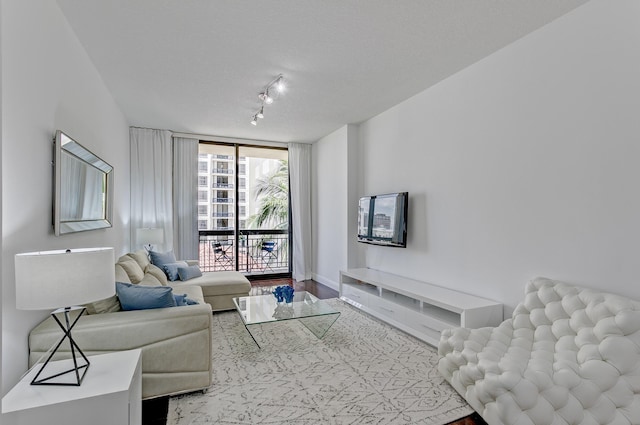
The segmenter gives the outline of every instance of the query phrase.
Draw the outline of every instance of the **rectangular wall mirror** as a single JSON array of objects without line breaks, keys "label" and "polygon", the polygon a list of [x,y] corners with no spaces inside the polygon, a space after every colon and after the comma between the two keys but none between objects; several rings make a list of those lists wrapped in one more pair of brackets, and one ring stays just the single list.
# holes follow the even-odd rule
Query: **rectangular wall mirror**
[{"label": "rectangular wall mirror", "polygon": [[57,236],[63,234],[112,227],[112,211],[113,167],[95,155],[63,132],[58,129],[54,139],[54,231]]}]

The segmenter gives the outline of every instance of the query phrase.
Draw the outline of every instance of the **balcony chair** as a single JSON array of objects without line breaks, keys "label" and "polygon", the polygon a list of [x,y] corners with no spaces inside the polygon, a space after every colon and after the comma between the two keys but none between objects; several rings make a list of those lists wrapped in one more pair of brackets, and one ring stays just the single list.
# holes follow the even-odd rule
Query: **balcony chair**
[{"label": "balcony chair", "polygon": [[264,272],[268,269],[275,271],[273,267],[274,261],[277,265],[277,242],[270,240],[266,240],[257,245],[257,251],[255,255],[252,255],[252,263],[257,266],[257,268]]},{"label": "balcony chair", "polygon": [[232,255],[233,245],[233,240],[227,240],[225,241],[219,241],[213,242],[214,256],[214,261],[215,263],[214,270],[219,270],[218,267],[222,270],[233,270],[233,259]]}]

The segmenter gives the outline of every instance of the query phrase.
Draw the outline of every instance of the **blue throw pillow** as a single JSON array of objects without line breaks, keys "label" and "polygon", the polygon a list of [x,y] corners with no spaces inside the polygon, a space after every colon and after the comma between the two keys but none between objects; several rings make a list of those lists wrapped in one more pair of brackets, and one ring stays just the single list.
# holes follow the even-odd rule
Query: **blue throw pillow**
[{"label": "blue throw pillow", "polygon": [[176,301],[173,295],[171,287],[165,286],[143,286],[126,283],[116,282],[116,293],[123,310],[139,310],[172,307],[176,306]]},{"label": "blue throw pillow", "polygon": [[152,264],[162,269],[165,264],[174,263],[177,261],[173,251],[169,251],[165,253],[162,253],[154,251],[149,251],[150,260]]},{"label": "blue throw pillow", "polygon": [[186,302],[187,295],[185,294],[173,294],[177,306],[182,306],[187,305]]},{"label": "blue throw pillow", "polygon": [[175,294],[172,296],[174,296],[176,303],[177,306],[194,305],[199,303],[198,301],[188,298],[186,294]]},{"label": "blue throw pillow", "polygon": [[187,281],[187,280],[202,276],[202,273],[200,269],[197,265],[192,265],[194,266],[182,267],[178,267],[177,271],[179,277],[181,281]]},{"label": "blue throw pillow", "polygon": [[178,270],[180,268],[185,268],[189,265],[185,262],[175,262],[173,263],[169,263],[165,264],[162,268],[166,275],[169,281],[175,281],[179,279]]}]

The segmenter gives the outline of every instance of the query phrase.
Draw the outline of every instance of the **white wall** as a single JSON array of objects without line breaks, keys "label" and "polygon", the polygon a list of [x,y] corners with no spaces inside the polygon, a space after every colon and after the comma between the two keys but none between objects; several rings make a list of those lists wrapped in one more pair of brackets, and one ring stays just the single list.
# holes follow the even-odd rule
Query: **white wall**
[{"label": "white wall", "polygon": [[336,286],[338,270],[347,265],[347,254],[343,247],[343,242],[347,226],[347,216],[346,212],[347,198],[345,181],[347,181],[347,125],[326,136],[312,146],[312,225],[313,279],[330,286]]},{"label": "white wall", "polygon": [[[3,0],[1,4],[2,82],[2,364],[2,394],[9,390],[27,367],[27,337],[29,330],[49,313],[45,311],[19,311],[15,309],[15,292],[13,258],[16,252],[98,246],[114,246],[117,255],[128,250],[129,184],[129,147],[128,124],[55,2],[48,0]],[[114,219],[113,228],[55,237],[51,229],[52,179],[52,137],[56,129],[63,130],[114,167],[115,185]]]},{"label": "white wall", "polygon": [[[638,140],[640,99],[640,2],[594,0],[393,108],[361,124],[363,195],[409,190],[410,199],[407,249],[364,246],[368,266],[498,300],[512,308],[523,298],[523,286],[529,279],[540,275],[607,290],[640,299],[638,245],[640,238],[640,198],[638,194],[640,147]],[[333,161],[340,161],[338,142],[329,136],[313,146],[319,168],[333,169]],[[327,243],[314,251],[319,269],[327,276],[345,264]],[[317,236],[333,238],[338,226],[330,219],[341,206],[317,208]],[[327,184],[316,182],[320,189]]]},{"label": "white wall", "polygon": [[[360,266],[364,261],[364,255],[365,251],[355,237],[357,235],[358,227],[357,216],[358,218],[358,203],[356,200],[362,195],[363,189],[363,185],[361,169],[362,148],[359,137],[359,129],[357,125],[347,125],[347,169],[346,218],[347,221],[346,234],[341,236],[346,239],[347,251],[347,267],[351,268]],[[336,287],[339,280],[339,276],[337,276]]]},{"label": "white wall", "polygon": [[[1,101],[2,97],[2,59],[3,55],[2,50],[2,14],[2,10],[3,8],[0,3],[0,176],[2,176],[2,127],[2,115],[3,108],[2,106],[3,102]],[[3,382],[2,361],[3,357],[2,350],[3,345],[2,338],[0,338],[0,394],[4,394],[1,383]],[[0,329],[2,329],[2,305],[3,301],[2,290],[2,285],[0,280]],[[0,180],[0,229],[2,229],[2,185]],[[1,279],[3,267],[3,262],[2,255],[0,255],[0,279]],[[4,252],[4,244],[3,240],[0,240],[0,252]],[[3,415],[0,412],[0,417]]]},{"label": "white wall", "polygon": [[349,169],[349,165],[359,153],[358,148],[357,128],[352,125],[346,125],[323,138],[312,146],[312,234],[314,259],[312,276],[314,280],[337,289],[339,278],[339,270],[347,267],[351,252],[355,243],[349,236],[349,229],[352,225],[350,218],[357,218],[357,208],[350,205],[348,198],[356,194],[359,182],[358,174]]}]

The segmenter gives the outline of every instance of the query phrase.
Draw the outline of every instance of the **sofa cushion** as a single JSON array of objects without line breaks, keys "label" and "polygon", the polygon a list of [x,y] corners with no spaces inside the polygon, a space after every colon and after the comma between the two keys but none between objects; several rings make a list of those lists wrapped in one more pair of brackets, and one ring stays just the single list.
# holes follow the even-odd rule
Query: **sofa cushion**
[{"label": "sofa cushion", "polygon": [[148,264],[146,268],[145,269],[145,274],[150,274],[154,276],[159,281],[161,285],[166,286],[168,282],[167,277],[163,270],[156,266],[152,264]]},{"label": "sofa cushion", "polygon": [[176,306],[176,302],[172,292],[172,288],[167,286],[158,286],[154,287],[131,284],[126,283],[116,282],[116,289],[119,300],[123,310],[139,310],[172,307]]},{"label": "sofa cushion", "polygon": [[202,276],[191,279],[183,283],[179,281],[171,283],[176,288],[189,285],[196,285],[201,287],[205,298],[224,295],[248,294],[251,289],[251,284],[245,276],[236,271],[222,271],[218,272],[205,272]]},{"label": "sofa cushion", "polygon": [[199,304],[206,304],[202,290],[201,286],[189,285],[176,285],[172,284],[170,285],[173,289],[174,294],[184,294],[189,299],[194,301]]},{"label": "sofa cushion", "polygon": [[132,257],[126,255],[118,258],[118,263],[125,271],[129,278],[129,281],[134,284],[139,282],[143,279],[144,275],[144,271],[139,265]]},{"label": "sofa cushion", "polygon": [[142,270],[146,270],[145,269],[150,263],[150,262],[147,250],[139,250],[132,253],[128,253],[127,255],[134,259],[138,264]]},{"label": "sofa cushion", "polygon": [[178,261],[180,262],[168,263],[162,267],[169,281],[175,281],[179,279],[178,270],[180,268],[184,268],[188,267],[187,262]]},{"label": "sofa cushion", "polygon": [[159,279],[152,274],[148,273],[145,273],[144,277],[138,284],[138,285],[145,286],[166,286],[161,283]]},{"label": "sofa cushion", "polygon": [[202,276],[202,273],[200,269],[196,264],[192,266],[184,267],[178,267],[178,276],[181,281],[185,281]]},{"label": "sofa cushion", "polygon": [[114,295],[110,297],[102,300],[87,304],[85,306],[87,314],[98,314],[116,312],[122,310],[118,297]]},{"label": "sofa cushion", "polygon": [[122,266],[117,263],[115,265],[115,281],[123,282],[127,283],[131,283],[131,282],[128,275]]}]

